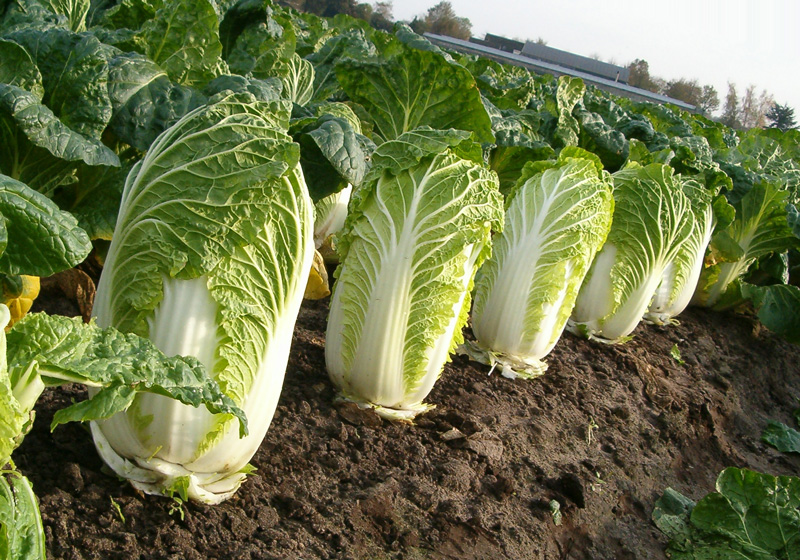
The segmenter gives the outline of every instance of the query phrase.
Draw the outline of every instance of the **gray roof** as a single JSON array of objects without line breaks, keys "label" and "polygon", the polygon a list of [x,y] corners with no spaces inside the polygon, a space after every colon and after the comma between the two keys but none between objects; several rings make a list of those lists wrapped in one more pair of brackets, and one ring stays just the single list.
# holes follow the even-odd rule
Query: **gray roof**
[{"label": "gray roof", "polygon": [[543,44],[529,42],[525,43],[520,53],[521,55],[567,68],[584,72],[615,81],[627,83],[630,72],[628,68],[609,63],[557,49]]},{"label": "gray roof", "polygon": [[475,43],[440,35],[425,32],[424,36],[433,43],[444,48],[448,48],[461,52],[490,58],[502,63],[520,66],[541,74],[551,74],[555,76],[566,75],[582,78],[587,83],[614,94],[639,101],[644,101],[662,104],[672,104],[685,110],[696,111],[696,107],[676,99],[609,79],[600,77],[563,66],[496,49]]}]

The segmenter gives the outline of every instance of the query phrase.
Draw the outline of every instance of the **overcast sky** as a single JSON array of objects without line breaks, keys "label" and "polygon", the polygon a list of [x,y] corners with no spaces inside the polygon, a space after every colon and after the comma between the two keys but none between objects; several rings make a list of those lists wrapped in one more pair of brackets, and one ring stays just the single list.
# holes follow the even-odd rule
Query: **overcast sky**
[{"label": "overcast sky", "polygon": [[[698,80],[701,85],[710,84],[717,89],[722,107],[730,81],[736,85],[740,101],[749,85],[755,85],[758,93],[767,90],[778,103],[791,105],[800,121],[800,0],[678,0],[651,2],[644,0],[559,0],[548,2],[529,0],[450,0],[457,15],[471,20],[473,36],[481,38],[487,33],[525,40],[542,38],[549,46],[586,56],[595,56],[624,66],[638,58],[648,61],[651,75],[668,80],[683,78]],[[400,0],[393,3],[394,19],[409,21],[416,15],[422,15],[439,0]]]}]

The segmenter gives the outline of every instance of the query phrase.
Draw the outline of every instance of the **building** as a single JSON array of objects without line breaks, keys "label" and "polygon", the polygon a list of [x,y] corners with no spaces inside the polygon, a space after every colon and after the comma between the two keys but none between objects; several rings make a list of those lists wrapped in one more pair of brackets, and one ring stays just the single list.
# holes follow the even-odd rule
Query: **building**
[{"label": "building", "polygon": [[467,41],[429,33],[425,33],[426,38],[440,47],[492,59],[502,63],[524,67],[538,74],[567,75],[581,78],[586,83],[613,94],[635,100],[663,104],[671,104],[688,111],[696,111],[695,106],[670,97],[628,85],[629,72],[627,68],[571,53],[536,43],[528,42],[524,43],[489,34],[483,40],[475,39]]}]

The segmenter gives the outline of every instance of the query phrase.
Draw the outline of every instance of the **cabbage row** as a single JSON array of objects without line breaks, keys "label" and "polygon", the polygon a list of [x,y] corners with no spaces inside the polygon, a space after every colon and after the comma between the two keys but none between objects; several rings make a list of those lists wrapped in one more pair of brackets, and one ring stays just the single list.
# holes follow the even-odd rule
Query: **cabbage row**
[{"label": "cabbage row", "polygon": [[[752,308],[767,327],[795,342],[800,341],[798,284],[800,143],[797,131],[735,131],[709,119],[670,107],[617,98],[569,77],[537,76],[521,68],[441,50],[400,23],[390,35],[349,17],[319,18],[258,0],[69,0],[13,0],[0,7],[0,265],[4,286],[21,286],[23,277],[47,276],[93,259],[104,265],[95,303],[96,331],[34,314],[11,330],[4,387],[4,459],[19,442],[43,385],[78,380],[91,386],[92,399],[64,414],[63,420],[89,420],[98,452],[111,469],[143,491],[215,503],[230,497],[245,478],[277,405],[301,299],[328,295],[327,267],[335,266],[325,351],[329,373],[341,396],[391,419],[408,420],[431,406],[423,402],[452,353],[461,352],[513,378],[542,375],[546,357],[566,330],[611,344],[627,341],[641,321],[668,326],[690,304],[723,309]],[[30,489],[15,474],[1,493],[19,515],[3,514],[7,550],[38,549]],[[54,343],[74,331],[81,360]],[[121,378],[96,377],[117,354]],[[465,341],[461,331],[471,317],[472,336]]]}]

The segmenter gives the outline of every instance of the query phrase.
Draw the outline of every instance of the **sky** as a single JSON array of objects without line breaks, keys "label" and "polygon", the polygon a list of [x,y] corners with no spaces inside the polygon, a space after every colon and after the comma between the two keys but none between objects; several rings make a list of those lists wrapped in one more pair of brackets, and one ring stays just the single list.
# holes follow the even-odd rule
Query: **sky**
[{"label": "sky", "polygon": [[[778,103],[791,105],[800,121],[800,0],[675,0],[654,2],[645,0],[559,0],[544,2],[533,0],[450,0],[456,15],[470,19],[473,37],[482,38],[487,33],[523,40],[542,39],[551,47],[625,66],[637,58],[648,62],[651,76],[671,80],[683,78],[714,86],[719,94],[721,111],[728,89],[728,82],[735,84],[740,102],[749,85],[755,85],[758,95],[765,89]],[[439,0],[401,0],[393,2],[394,20],[411,21],[416,14],[422,16]]]}]

